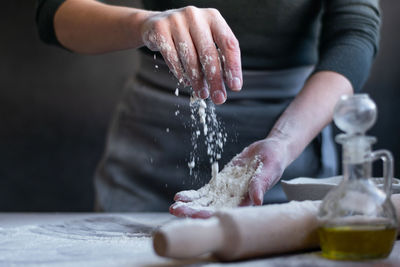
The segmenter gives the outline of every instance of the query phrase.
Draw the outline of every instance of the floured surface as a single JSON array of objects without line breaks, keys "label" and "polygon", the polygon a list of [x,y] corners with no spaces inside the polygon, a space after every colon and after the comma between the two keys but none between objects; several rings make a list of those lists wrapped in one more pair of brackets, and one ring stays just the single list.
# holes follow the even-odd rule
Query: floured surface
[{"label": "floured surface", "polygon": [[[35,224],[22,225],[17,227],[4,226],[4,223],[0,223],[0,266],[24,266],[29,265],[52,266],[132,266],[132,264],[152,262],[163,262],[163,259],[159,258],[153,253],[151,235],[154,229],[165,222],[172,220],[171,216],[166,215],[157,217],[146,215],[135,216],[117,215],[105,215],[98,214],[90,216],[82,215],[75,219],[55,220],[50,223],[39,222]],[[59,215],[53,215],[53,219]]]},{"label": "floured surface", "polygon": [[400,241],[397,241],[392,253],[388,259],[379,261],[356,263],[331,261],[321,258],[317,252],[292,255],[287,255],[237,262],[218,263],[208,258],[177,261],[160,258],[154,254],[151,244],[151,239],[148,235],[149,230],[176,219],[166,213],[112,214],[38,214],[32,213],[24,214],[0,213],[0,266],[136,266],[171,266],[261,266],[265,267],[274,266],[377,266],[382,263],[388,266],[399,266],[400,260]]}]

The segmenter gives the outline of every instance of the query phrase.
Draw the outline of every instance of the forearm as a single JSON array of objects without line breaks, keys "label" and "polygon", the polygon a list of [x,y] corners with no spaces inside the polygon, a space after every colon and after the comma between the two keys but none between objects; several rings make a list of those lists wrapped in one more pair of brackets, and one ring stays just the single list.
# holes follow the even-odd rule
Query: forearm
[{"label": "forearm", "polygon": [[71,50],[80,53],[94,54],[139,47],[143,45],[141,34],[141,26],[143,22],[152,12],[133,8],[107,5],[93,0],[66,0],[57,11],[54,18],[54,27],[57,38],[62,45]]},{"label": "forearm", "polygon": [[304,149],[319,132],[332,120],[334,108],[341,95],[346,94],[352,94],[353,90],[350,81],[340,74],[328,71],[322,71],[316,73],[309,78],[302,90],[292,102],[280,117],[269,134],[268,138],[278,139],[284,143],[287,150],[287,159],[285,165],[286,168],[293,160],[297,158]]}]

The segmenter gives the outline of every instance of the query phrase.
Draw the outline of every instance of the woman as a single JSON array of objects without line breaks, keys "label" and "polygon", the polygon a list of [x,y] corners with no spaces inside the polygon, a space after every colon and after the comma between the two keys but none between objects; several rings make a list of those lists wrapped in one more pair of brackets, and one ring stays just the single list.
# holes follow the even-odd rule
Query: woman
[{"label": "woman", "polygon": [[[190,92],[187,86],[175,97],[176,80],[172,80],[169,71],[183,84],[190,85],[197,96],[203,99],[209,98],[217,105],[217,112],[229,137],[221,160],[223,164],[239,152],[238,159],[251,159],[257,156],[263,164],[260,172],[250,181],[246,204],[260,205],[264,202],[279,202],[285,200],[278,186],[271,189],[281,178],[288,179],[298,176],[321,177],[333,175],[337,172],[331,130],[327,126],[331,120],[334,106],[341,95],[359,90],[366,79],[377,49],[380,16],[378,0],[351,1],[347,0],[267,0],[254,2],[232,1],[143,1],[145,9],[111,6],[92,0],[41,0],[37,10],[37,22],[42,39],[75,52],[93,54],[141,47],[141,64],[135,79],[125,90],[111,126],[105,154],[96,173],[97,206],[100,211],[166,211],[174,193],[185,189],[196,188],[208,181],[210,170],[208,161],[199,159],[200,180],[188,179],[187,158],[192,148],[188,131],[174,114],[179,111],[179,118],[188,121],[190,116],[189,100]],[[194,210],[183,206],[171,211],[178,216],[206,216],[201,210]],[[224,83],[231,89],[226,91]]]}]

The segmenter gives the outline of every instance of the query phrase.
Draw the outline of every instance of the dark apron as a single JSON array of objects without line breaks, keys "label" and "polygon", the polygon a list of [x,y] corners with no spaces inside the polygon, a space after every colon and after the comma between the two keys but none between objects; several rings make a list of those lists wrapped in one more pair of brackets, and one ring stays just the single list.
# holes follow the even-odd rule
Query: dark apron
[{"label": "dark apron", "polygon": [[[197,189],[209,181],[212,173],[202,137],[198,141],[198,154],[200,158],[196,166],[198,175],[197,179],[189,175],[188,160],[192,150],[190,122],[189,88],[181,88],[178,97],[174,94],[177,84],[164,62],[142,53],[137,75],[127,85],[115,112],[108,136],[105,153],[97,169],[95,177],[96,201],[96,210],[109,211],[167,211],[175,193],[182,190]],[[242,151],[245,147],[258,140],[265,138],[277,119],[301,89],[305,81],[312,71],[312,67],[308,66],[280,71],[243,71],[244,85],[241,92],[228,92],[228,99],[226,103],[216,107],[216,113],[228,136],[219,164],[221,168],[234,156]],[[304,151],[284,172],[283,179],[290,179],[301,176],[310,177],[324,177],[336,175],[337,169],[336,155],[330,127],[328,125],[310,144]],[[264,203],[273,203],[287,201],[279,183],[265,194]],[[180,114],[175,115],[178,109]]]}]

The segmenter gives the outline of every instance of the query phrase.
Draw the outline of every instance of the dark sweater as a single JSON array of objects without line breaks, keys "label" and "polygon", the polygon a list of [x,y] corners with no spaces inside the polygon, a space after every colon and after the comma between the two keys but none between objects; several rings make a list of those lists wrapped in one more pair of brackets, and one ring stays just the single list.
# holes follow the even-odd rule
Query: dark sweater
[{"label": "dark sweater", "polygon": [[[367,78],[374,57],[378,48],[380,20],[379,0],[254,0],[250,2],[241,0],[220,1],[202,0],[187,1],[181,0],[147,0],[143,2],[145,9],[158,10],[163,10],[193,5],[199,7],[213,7],[219,10],[238,39],[241,46],[243,69],[278,69],[315,64],[315,71],[328,70],[337,72],[348,78],[356,91],[360,89]],[[39,0],[36,19],[41,39],[48,43],[60,45],[54,33],[53,22],[54,15],[58,7],[65,0]]]}]

